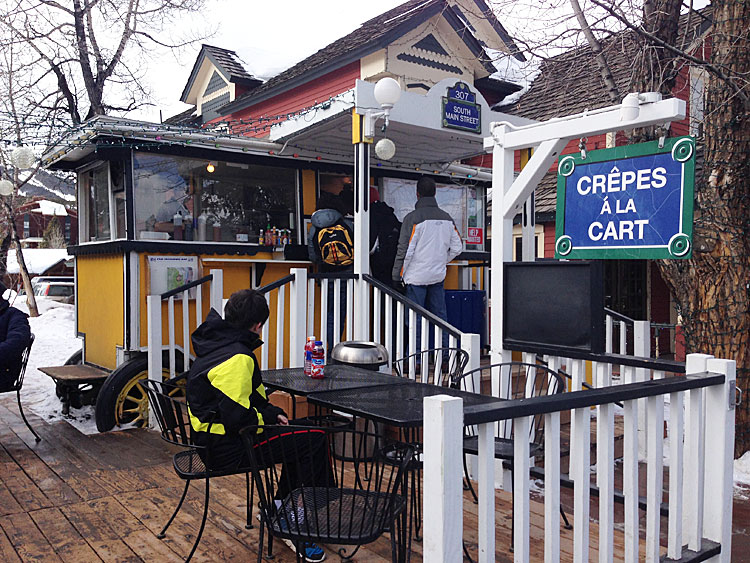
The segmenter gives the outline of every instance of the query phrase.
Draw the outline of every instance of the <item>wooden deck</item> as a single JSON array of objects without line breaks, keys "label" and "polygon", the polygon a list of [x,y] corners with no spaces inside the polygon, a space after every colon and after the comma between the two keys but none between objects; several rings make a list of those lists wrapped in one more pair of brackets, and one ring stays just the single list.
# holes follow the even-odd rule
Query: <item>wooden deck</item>
[{"label": "wooden deck", "polygon": [[[158,433],[136,429],[95,435],[84,435],[65,422],[47,423],[27,411],[28,419],[43,439],[37,444],[19,416],[14,394],[0,395],[0,561],[88,562],[95,561],[181,561],[189,551],[198,528],[202,509],[202,488],[193,484],[187,501],[163,541],[155,536],[177,503],[183,485],[171,468],[171,448],[161,440]],[[196,561],[254,560],[257,555],[258,529],[244,529],[244,477],[234,476],[212,480],[210,510],[206,530],[195,556]],[[497,561],[513,561],[509,550],[511,502],[510,494],[499,492],[497,507]],[[543,561],[543,505],[532,501],[531,538],[532,561]],[[355,561],[387,561],[390,557],[390,544],[387,536],[359,550]],[[470,552],[476,553],[476,509],[467,492],[464,507],[464,533]],[[573,531],[561,527],[562,561],[572,561]],[[294,554],[278,540],[275,545],[276,561],[294,562]],[[591,560],[597,560],[598,527],[591,522]],[[414,541],[412,561],[422,561],[421,544]],[[615,532],[616,559],[622,557],[621,533]],[[334,551],[329,549],[329,561],[339,561]],[[572,522],[570,503],[566,501],[566,510]]]}]

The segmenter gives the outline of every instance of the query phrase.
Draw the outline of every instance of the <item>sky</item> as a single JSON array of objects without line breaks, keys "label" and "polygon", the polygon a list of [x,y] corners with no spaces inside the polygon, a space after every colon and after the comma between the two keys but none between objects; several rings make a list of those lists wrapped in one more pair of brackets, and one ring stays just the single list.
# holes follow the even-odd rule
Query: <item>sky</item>
[{"label": "sky", "polygon": [[[203,42],[210,45],[233,50],[239,55],[248,71],[257,77],[266,79],[293,65],[339,38],[351,33],[364,22],[404,2],[406,0],[371,0],[367,2],[346,0],[313,1],[309,0],[279,0],[272,2],[264,2],[241,0],[210,0],[207,5],[212,9],[201,13],[200,17],[180,21],[182,26],[204,32],[215,30],[215,34]],[[188,105],[180,103],[179,99],[200,49],[200,44],[184,50],[179,56],[166,52],[160,55],[157,64],[150,64],[146,79],[150,83],[157,106],[131,114],[131,117],[158,122],[160,108],[164,119],[187,109]]]}]

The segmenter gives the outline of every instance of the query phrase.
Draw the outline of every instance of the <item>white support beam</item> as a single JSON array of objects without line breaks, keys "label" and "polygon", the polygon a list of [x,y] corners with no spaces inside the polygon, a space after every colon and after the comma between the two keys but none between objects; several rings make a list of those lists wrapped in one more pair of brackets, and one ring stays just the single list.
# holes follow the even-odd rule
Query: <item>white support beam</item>
[{"label": "white support beam", "polygon": [[[534,152],[526,165],[502,196],[500,209],[502,210],[502,217],[512,219],[520,211],[520,207],[536,188],[539,182],[549,170],[557,157],[567,143],[566,137],[542,142]],[[498,196],[493,186],[493,198]]]},{"label": "white support beam", "polygon": [[[534,146],[545,141],[558,139],[569,140],[576,138],[596,135],[618,130],[629,129],[684,119],[686,114],[686,101],[675,98],[640,104],[638,114],[634,119],[626,120],[621,118],[623,113],[621,104],[546,121],[541,123],[515,128],[504,123],[492,123],[490,129],[495,143],[511,150]],[[653,96],[650,92],[644,96]]]}]

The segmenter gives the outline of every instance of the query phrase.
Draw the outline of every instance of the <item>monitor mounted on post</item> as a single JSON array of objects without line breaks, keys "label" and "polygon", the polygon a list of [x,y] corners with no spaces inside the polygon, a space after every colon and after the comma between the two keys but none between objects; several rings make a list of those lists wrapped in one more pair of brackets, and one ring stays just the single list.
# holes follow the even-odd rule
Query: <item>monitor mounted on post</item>
[{"label": "monitor mounted on post", "polygon": [[536,262],[513,262],[504,264],[503,311],[503,345],[504,349],[559,355],[604,352],[605,325],[603,281],[601,262],[596,261],[540,261]]}]

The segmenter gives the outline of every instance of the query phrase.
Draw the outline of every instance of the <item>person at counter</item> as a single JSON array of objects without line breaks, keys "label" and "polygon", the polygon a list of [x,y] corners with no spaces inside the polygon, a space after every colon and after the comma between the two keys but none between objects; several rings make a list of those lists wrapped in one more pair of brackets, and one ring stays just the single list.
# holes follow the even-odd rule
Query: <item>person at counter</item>
[{"label": "person at counter", "polygon": [[[432,178],[422,177],[417,181],[415,209],[405,216],[401,227],[397,251],[392,272],[393,282],[405,284],[407,297],[443,320],[447,320],[444,285],[447,265],[462,252],[462,241],[454,223],[449,214],[440,209],[435,198],[436,184]],[[421,323],[417,323],[417,341],[420,339]],[[447,346],[447,334],[443,333],[443,346]]]}]

